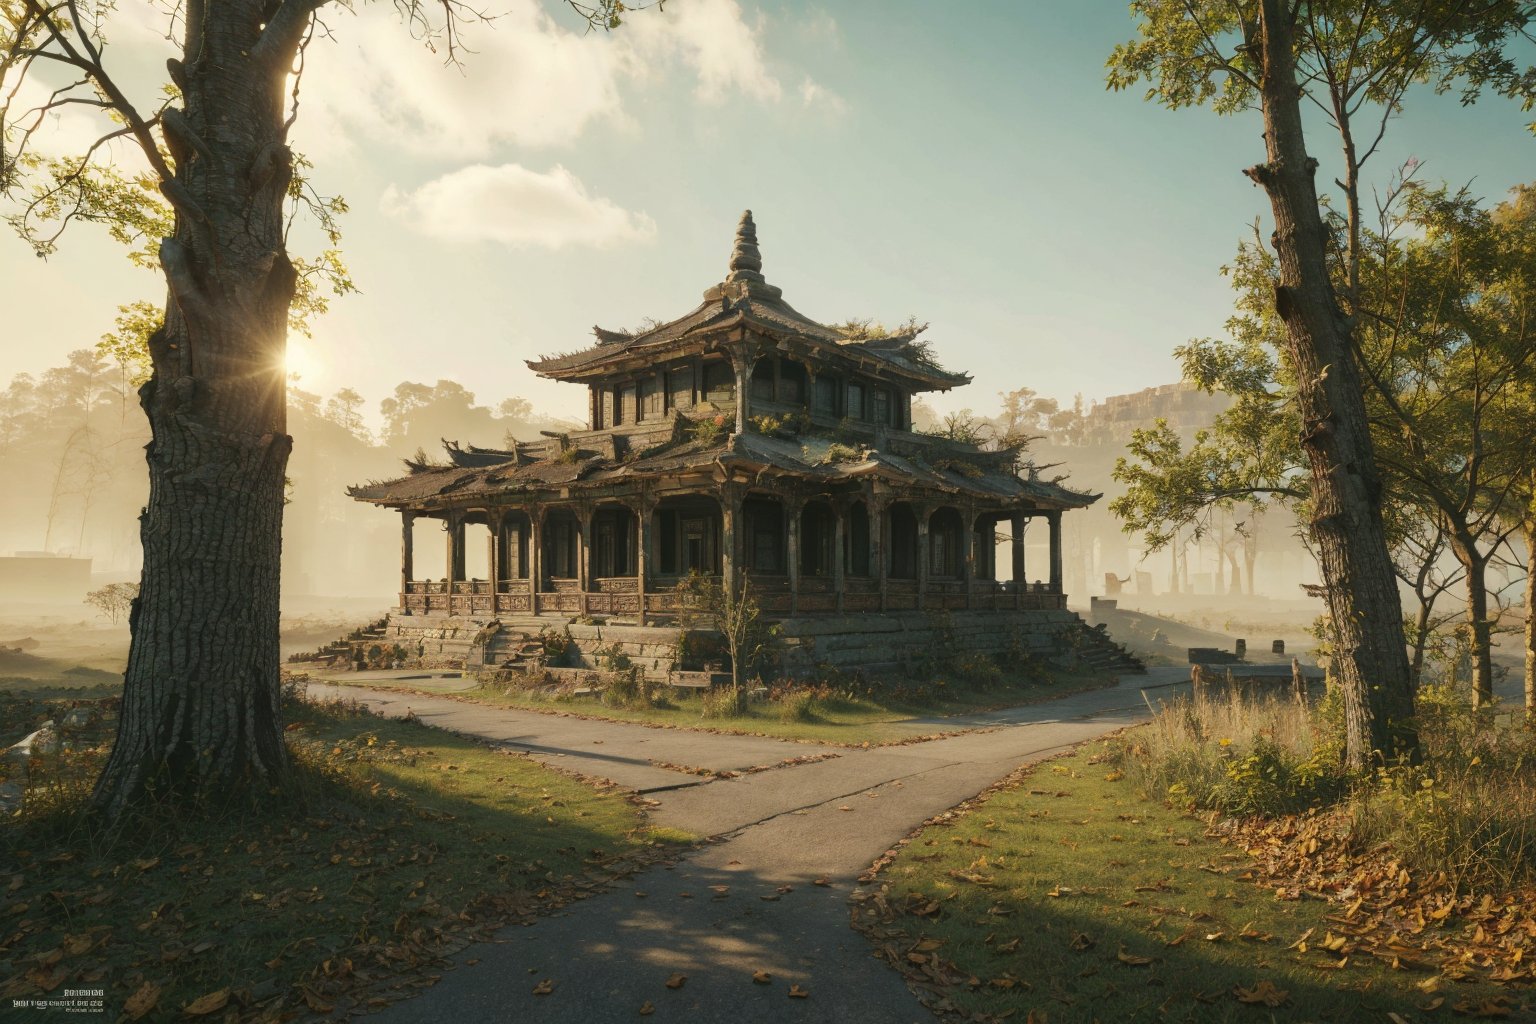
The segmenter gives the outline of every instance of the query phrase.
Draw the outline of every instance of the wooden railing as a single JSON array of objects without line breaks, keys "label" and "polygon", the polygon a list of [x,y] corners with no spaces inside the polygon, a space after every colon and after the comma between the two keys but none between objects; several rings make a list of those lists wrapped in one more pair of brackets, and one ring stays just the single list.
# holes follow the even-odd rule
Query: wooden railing
[{"label": "wooden railing", "polygon": [[[595,578],[592,590],[583,592],[575,579],[554,579],[548,589],[531,595],[526,579],[501,581],[493,594],[489,581],[410,581],[400,596],[402,610],[414,615],[490,616],[508,614],[639,616],[641,600],[638,578],[630,576]],[[984,580],[931,579],[920,592],[916,579],[887,579],[883,599],[877,579],[850,576],[843,581],[841,608],[846,613],[889,611],[992,610],[1050,610],[1066,608],[1065,595],[1051,584],[1018,584]],[[839,595],[830,577],[801,578],[796,598],[792,601],[787,576],[752,576],[753,593],[763,611],[771,615],[836,613]],[[676,577],[647,578],[644,601],[646,616],[669,617],[677,612]]]}]

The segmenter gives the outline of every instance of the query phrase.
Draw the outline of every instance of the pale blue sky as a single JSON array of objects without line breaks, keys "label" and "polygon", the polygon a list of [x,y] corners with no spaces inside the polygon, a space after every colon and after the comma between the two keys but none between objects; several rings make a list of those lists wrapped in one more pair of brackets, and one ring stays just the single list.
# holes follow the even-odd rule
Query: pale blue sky
[{"label": "pale blue sky", "polygon": [[[1091,400],[1175,379],[1171,349],[1191,336],[1219,333],[1231,303],[1218,269],[1266,200],[1240,172],[1263,155],[1258,117],[1169,111],[1103,87],[1103,60],[1135,30],[1123,2],[938,4],[916,0],[841,0],[819,4],[678,0],[609,40],[568,38],[573,19],[550,2],[542,18],[522,0],[504,0],[523,13],[477,39],[466,72],[382,60],[368,41],[394,29],[384,8],[337,20],[342,41],[311,56],[325,70],[308,93],[297,144],[317,160],[316,183],[349,198],[345,250],[363,294],[339,300],[306,348],[305,386],[326,392],[350,384],[376,404],[399,380],[459,379],[488,402],[522,394],[547,412],[579,416],[584,404],[574,388],[533,379],[521,360],[589,344],[592,323],[615,328],[682,314],[724,273],[734,222],[745,206],[755,210],[767,276],[799,310],[816,318],[928,319],[941,362],[974,373],[976,383],[941,400],[941,407],[992,408],[996,392],[1024,386],[1068,400],[1077,392]],[[0,304],[24,311],[0,371],[41,370],[102,333],[117,302],[161,295],[158,281],[127,268],[110,242],[86,227],[45,265],[11,240],[0,246]],[[1378,176],[1411,155],[1427,162],[1426,172],[1494,196],[1536,173],[1536,140],[1523,128],[1532,116],[1497,98],[1465,111],[1452,99],[1417,95],[1375,161]],[[504,184],[491,205],[467,204],[456,177],[435,190],[422,187],[473,164]],[[1325,163],[1331,139],[1318,121],[1308,142]],[[382,65],[389,77],[371,85],[362,76]],[[414,108],[407,97],[442,88]],[[525,204],[580,206],[551,213]]]}]

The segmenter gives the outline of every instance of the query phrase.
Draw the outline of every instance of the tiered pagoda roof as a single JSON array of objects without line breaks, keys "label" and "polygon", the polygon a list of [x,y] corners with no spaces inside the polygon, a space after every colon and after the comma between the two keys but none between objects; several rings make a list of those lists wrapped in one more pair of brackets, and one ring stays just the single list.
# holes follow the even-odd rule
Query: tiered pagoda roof
[{"label": "tiered pagoda roof", "polygon": [[766,282],[761,272],[762,262],[750,209],[741,217],[727,279],[705,290],[702,304],[684,316],[637,333],[593,328],[598,344],[575,352],[526,362],[529,368],[543,377],[574,382],[650,365],[693,347],[701,340],[739,327],[764,334],[790,346],[802,356],[855,367],[872,375],[901,381],[912,391],[948,390],[971,382],[969,374],[946,371],[929,360],[916,340],[917,331],[876,338],[861,337],[844,329],[814,321],[784,302],[781,289]]}]

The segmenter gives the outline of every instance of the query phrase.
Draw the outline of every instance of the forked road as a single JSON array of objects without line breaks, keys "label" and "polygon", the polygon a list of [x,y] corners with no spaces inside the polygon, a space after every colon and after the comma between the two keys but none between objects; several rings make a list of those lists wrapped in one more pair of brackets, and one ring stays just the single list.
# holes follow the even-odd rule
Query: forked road
[{"label": "forked road", "polygon": [[[425,722],[499,742],[560,768],[610,779],[660,802],[650,810],[654,823],[718,838],[671,867],[654,867],[531,927],[510,927],[495,942],[470,946],[455,956],[459,968],[419,995],[381,1011],[370,1020],[412,1022],[540,1021],[589,1024],[636,1019],[646,1001],[654,1005],[653,1021],[893,1024],[934,1019],[849,926],[848,897],[860,872],[919,823],[969,798],[1018,767],[1086,739],[1147,718],[1147,700],[1172,693],[1179,669],[1157,669],[1113,687],[1031,706],[936,723],[935,730],[973,727],[962,735],[906,745],[859,750],[619,724],[484,707],[447,699],[345,688],[338,691],[394,716],[411,710]],[[708,782],[657,763],[735,772],[809,754],[837,756]],[[535,984],[547,978],[555,983],[550,995],[534,995]],[[674,972],[688,978],[678,990],[664,986]],[[808,998],[788,998],[791,983],[809,992]],[[771,984],[753,984],[756,971],[770,972]]]}]

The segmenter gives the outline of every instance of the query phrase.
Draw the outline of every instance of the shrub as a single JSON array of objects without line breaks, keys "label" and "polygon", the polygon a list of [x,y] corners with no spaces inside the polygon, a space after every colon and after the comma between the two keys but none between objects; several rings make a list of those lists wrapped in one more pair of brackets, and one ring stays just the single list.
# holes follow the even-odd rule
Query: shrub
[{"label": "shrub", "polygon": [[1351,807],[1353,837],[1361,845],[1388,843],[1412,871],[1446,873],[1448,883],[1460,891],[1498,889],[1536,879],[1536,728],[1522,718],[1505,718],[1494,708],[1474,710],[1464,693],[1443,686],[1421,688],[1417,702],[1423,758],[1421,765],[1384,768],[1358,789]]},{"label": "shrub", "polygon": [[701,418],[693,422],[689,429],[695,439],[705,444],[712,444],[727,432],[727,426],[726,419],[723,414],[718,414],[712,417]]},{"label": "shrub", "polygon": [[951,664],[953,673],[972,683],[984,688],[999,683],[1003,677],[1003,671],[995,659],[976,652],[965,652],[953,658]]},{"label": "shrub", "polygon": [[816,691],[809,688],[792,688],[781,693],[776,700],[780,720],[786,722],[813,722],[819,720],[818,709],[819,702]]},{"label": "shrub", "polygon": [[840,442],[834,442],[828,446],[821,458],[820,463],[824,465],[830,465],[844,463],[856,463],[865,461],[866,453],[864,449],[853,445]]},{"label": "shrub", "polygon": [[1131,735],[1121,757],[1123,768],[1152,795],[1197,807],[1241,815],[1289,813],[1335,800],[1348,788],[1335,735],[1325,726],[1315,725],[1307,708],[1291,698],[1233,696],[1230,700],[1178,698],[1160,707],[1149,726]]},{"label": "shrub", "polygon": [[601,695],[601,702],[608,707],[636,710],[644,710],[655,706],[655,687],[637,666],[628,665],[626,657],[626,667],[621,671],[612,672],[607,675]]},{"label": "shrub", "polygon": [[810,426],[810,417],[804,411],[787,411],[780,414],[765,414],[751,417],[750,424],[756,432],[766,435],[771,435],[787,438],[792,438],[805,432]]},{"label": "shrub", "polygon": [[553,667],[564,665],[567,657],[574,647],[574,642],[568,628],[559,632],[551,631],[546,627],[541,629],[538,638],[543,644],[546,664]]},{"label": "shrub", "polygon": [[701,693],[701,719],[727,719],[739,717],[744,713],[739,709],[735,694],[730,687],[711,687]]}]

